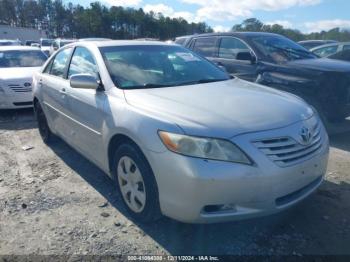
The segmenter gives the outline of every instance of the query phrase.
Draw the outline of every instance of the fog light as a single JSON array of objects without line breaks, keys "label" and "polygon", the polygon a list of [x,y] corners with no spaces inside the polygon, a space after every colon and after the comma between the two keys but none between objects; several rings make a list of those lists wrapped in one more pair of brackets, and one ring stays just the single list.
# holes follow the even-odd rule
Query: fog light
[{"label": "fog light", "polygon": [[236,212],[236,206],[233,204],[225,204],[221,205],[208,205],[203,208],[203,210],[205,213],[209,213],[226,212]]}]

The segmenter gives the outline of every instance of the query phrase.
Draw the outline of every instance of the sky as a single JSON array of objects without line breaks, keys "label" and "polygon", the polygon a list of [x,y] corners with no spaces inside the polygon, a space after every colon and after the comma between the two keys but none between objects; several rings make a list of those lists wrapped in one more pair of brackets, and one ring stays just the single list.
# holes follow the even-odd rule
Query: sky
[{"label": "sky", "polygon": [[[328,30],[337,27],[350,29],[350,0],[174,0],[170,1],[154,0],[98,0],[107,6],[117,5],[127,7],[142,8],[146,11],[162,12],[165,16],[176,17],[182,17],[190,22],[205,22],[209,25],[216,31],[228,31],[235,24],[241,23],[244,19],[254,17],[267,24],[271,24],[278,23],[288,28],[293,28],[298,29],[305,33],[316,32],[323,30]],[[63,0],[67,3],[70,2],[87,6],[90,2],[94,2],[97,0]]]}]

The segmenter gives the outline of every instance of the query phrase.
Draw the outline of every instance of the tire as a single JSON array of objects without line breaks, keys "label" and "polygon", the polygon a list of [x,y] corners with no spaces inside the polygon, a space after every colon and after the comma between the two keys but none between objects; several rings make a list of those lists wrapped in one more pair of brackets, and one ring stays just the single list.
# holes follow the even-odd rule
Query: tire
[{"label": "tire", "polygon": [[35,114],[38,124],[38,128],[40,135],[42,139],[45,144],[49,144],[53,141],[54,137],[54,136],[49,127],[47,121],[46,117],[43,110],[42,110],[41,106],[38,101],[36,104],[35,102]]},{"label": "tire", "polygon": [[154,222],[162,217],[160,209],[158,189],[156,181],[152,170],[147,160],[139,148],[135,145],[131,143],[125,143],[118,147],[114,155],[113,162],[113,175],[117,184],[117,188],[122,198],[124,204],[131,217],[137,221],[144,223]]}]

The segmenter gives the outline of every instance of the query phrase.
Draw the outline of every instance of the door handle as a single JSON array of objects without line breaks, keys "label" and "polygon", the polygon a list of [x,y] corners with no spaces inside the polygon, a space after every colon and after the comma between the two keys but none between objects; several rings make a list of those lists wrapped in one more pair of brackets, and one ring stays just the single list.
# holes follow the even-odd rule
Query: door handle
[{"label": "door handle", "polygon": [[61,95],[61,98],[64,99],[66,95],[66,90],[67,89],[63,88],[59,91]]}]

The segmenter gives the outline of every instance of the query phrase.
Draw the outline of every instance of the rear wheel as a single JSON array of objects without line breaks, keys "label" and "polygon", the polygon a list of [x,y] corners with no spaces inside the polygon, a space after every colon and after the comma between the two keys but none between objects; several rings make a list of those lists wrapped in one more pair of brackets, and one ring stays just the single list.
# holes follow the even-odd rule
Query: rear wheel
[{"label": "rear wheel", "polygon": [[155,221],[159,219],[161,215],[157,185],[152,171],[146,159],[138,147],[130,143],[119,146],[115,154],[113,171],[116,179],[118,191],[119,191],[127,210],[132,217],[141,222],[145,222],[146,223]]},{"label": "rear wheel", "polygon": [[35,113],[38,124],[38,127],[40,135],[45,144],[49,144],[53,139],[53,135],[48,125],[46,117],[38,101],[36,104],[35,102]]}]

